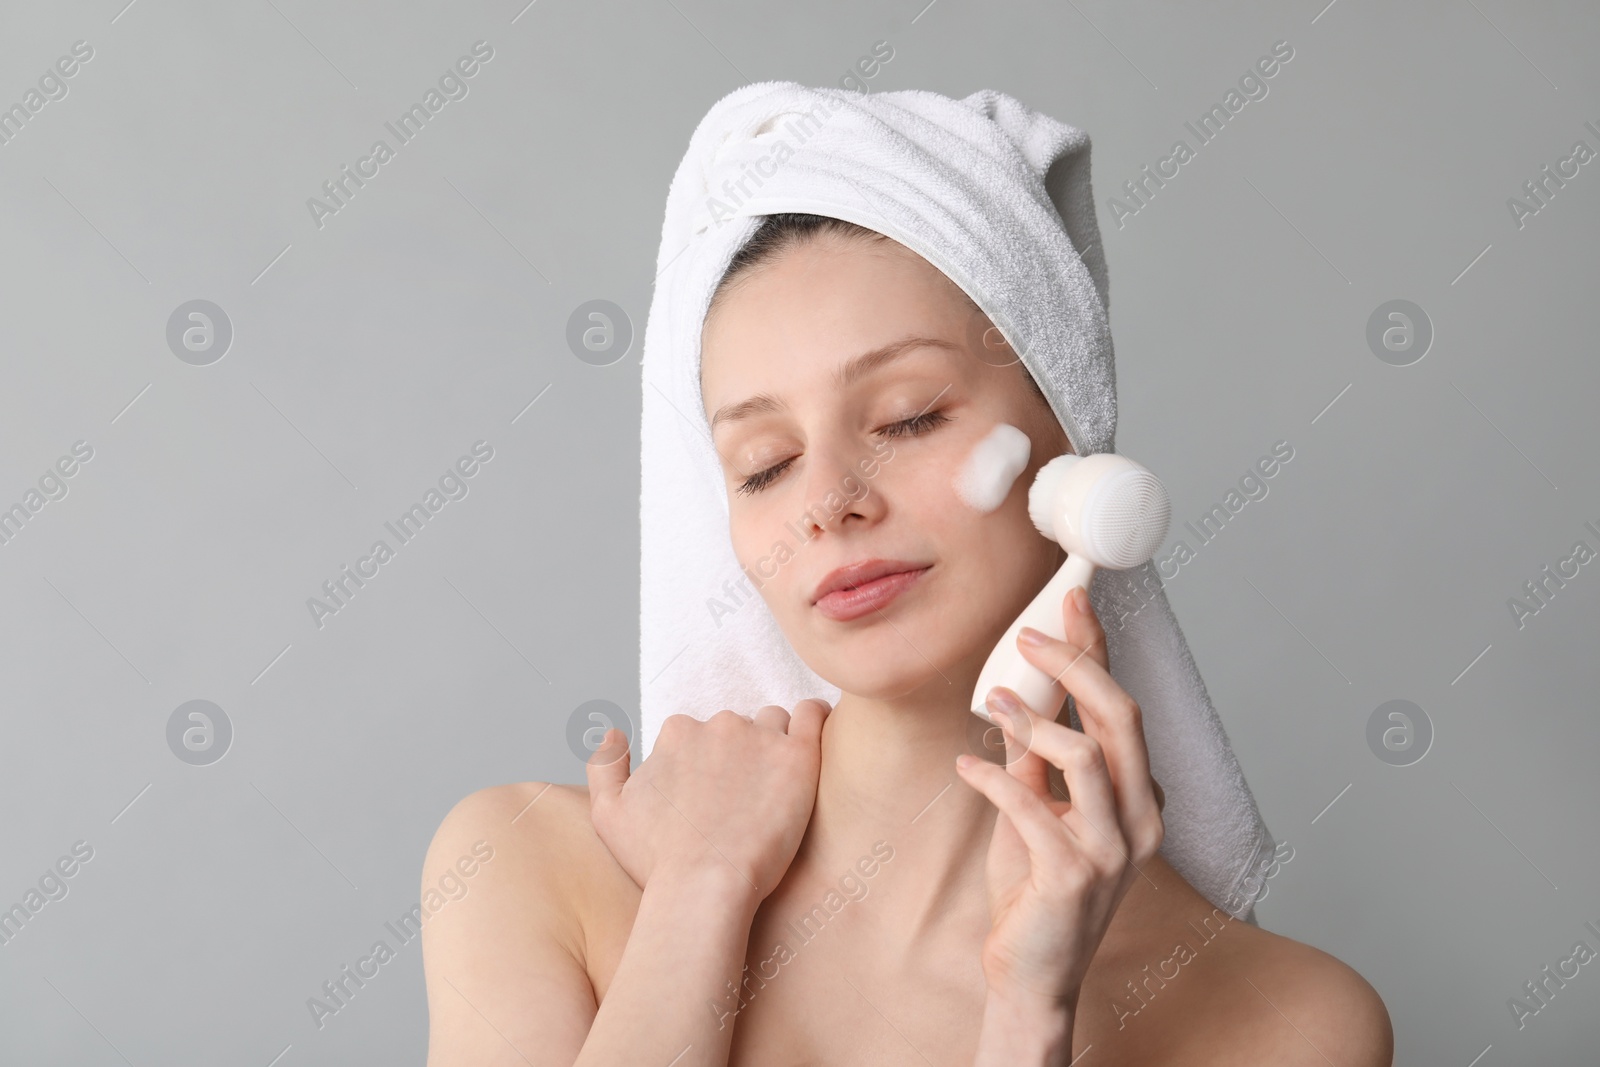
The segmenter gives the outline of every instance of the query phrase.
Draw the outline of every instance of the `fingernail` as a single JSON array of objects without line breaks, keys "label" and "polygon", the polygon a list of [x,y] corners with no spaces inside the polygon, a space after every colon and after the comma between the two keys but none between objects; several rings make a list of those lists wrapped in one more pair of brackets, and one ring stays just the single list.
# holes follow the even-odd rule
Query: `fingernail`
[{"label": "fingernail", "polygon": [[973,765],[976,761],[974,757],[963,753],[956,758],[956,763],[959,768],[964,769],[968,768]]},{"label": "fingernail", "polygon": [[1072,592],[1073,604],[1080,614],[1087,614],[1089,610],[1089,601],[1087,592],[1083,587],[1079,586],[1074,588]]},{"label": "fingernail", "polygon": [[1025,626],[1020,631],[1018,640],[1022,643],[1033,646],[1041,646],[1045,644],[1047,640],[1046,635],[1034,628]]},{"label": "fingernail", "polygon": [[992,706],[991,711],[1005,716],[1007,722],[1012,722],[1014,717],[1022,710],[1016,699],[1005,688],[997,686],[991,689],[987,702]]}]

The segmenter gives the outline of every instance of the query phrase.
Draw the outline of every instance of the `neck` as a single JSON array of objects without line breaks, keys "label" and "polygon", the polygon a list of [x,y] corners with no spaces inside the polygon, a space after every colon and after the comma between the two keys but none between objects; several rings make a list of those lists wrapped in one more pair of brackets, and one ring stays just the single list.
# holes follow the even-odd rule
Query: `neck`
[{"label": "neck", "polygon": [[[894,850],[892,892],[895,904],[880,916],[879,930],[902,946],[909,946],[947,915],[988,924],[984,865],[998,812],[985,796],[968,786],[955,772],[954,759],[965,752],[1002,763],[1005,749],[997,728],[971,712],[969,700],[999,631],[962,661],[944,666],[919,689],[887,700],[844,692],[826,719],[821,746],[821,769],[812,817],[793,865],[830,881],[852,866],[880,840]],[[1059,568],[1066,554],[1058,548],[1049,573]]]},{"label": "neck", "polygon": [[826,720],[821,747],[821,771],[813,815],[796,861],[823,878],[835,878],[881,841],[894,850],[885,892],[895,901],[874,921],[881,933],[904,946],[914,943],[946,916],[979,913],[987,920],[983,867],[997,812],[987,798],[965,784],[955,772],[954,759],[962,753],[981,753],[980,738],[988,725],[967,709],[972,680],[953,671],[948,682],[940,676],[926,690],[889,701],[843,694]]}]

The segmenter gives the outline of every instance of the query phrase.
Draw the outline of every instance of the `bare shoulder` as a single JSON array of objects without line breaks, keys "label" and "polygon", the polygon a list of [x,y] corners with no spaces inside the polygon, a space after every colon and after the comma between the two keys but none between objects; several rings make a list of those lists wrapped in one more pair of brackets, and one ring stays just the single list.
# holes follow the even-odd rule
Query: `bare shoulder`
[{"label": "bare shoulder", "polygon": [[1219,1061],[1238,1062],[1241,1055],[1281,1065],[1325,1065],[1330,1061],[1345,1067],[1391,1067],[1394,1052],[1392,1023],[1380,994],[1354,969],[1336,957],[1314,946],[1238,921],[1215,960],[1215,984],[1204,993],[1213,1020],[1223,1023],[1217,1033]]},{"label": "bare shoulder", "polygon": [[429,885],[429,874],[442,875],[448,872],[461,850],[482,842],[495,852],[501,877],[536,883],[552,889],[566,888],[581,872],[581,864],[577,864],[588,838],[592,838],[587,788],[534,781],[495,786],[476,791],[456,803],[438,827],[424,862],[424,892]]},{"label": "bare shoulder", "polygon": [[570,1062],[581,1047],[598,1006],[585,966],[586,945],[581,911],[594,869],[594,845],[604,851],[589,822],[587,788],[527,781],[483,789],[460,800],[441,821],[423,862],[420,904],[424,969],[430,1020],[429,1067],[491,1062],[506,1054],[505,1042],[540,1057],[537,1062]]},{"label": "bare shoulder", "polygon": [[1120,1063],[1179,1062],[1198,1067],[1258,1063],[1325,1067],[1330,1061],[1344,1067],[1391,1067],[1394,1038],[1389,1015],[1379,994],[1357,971],[1327,952],[1242,921],[1212,904],[1159,855],[1147,865],[1119,911],[1086,988],[1079,1014]]}]

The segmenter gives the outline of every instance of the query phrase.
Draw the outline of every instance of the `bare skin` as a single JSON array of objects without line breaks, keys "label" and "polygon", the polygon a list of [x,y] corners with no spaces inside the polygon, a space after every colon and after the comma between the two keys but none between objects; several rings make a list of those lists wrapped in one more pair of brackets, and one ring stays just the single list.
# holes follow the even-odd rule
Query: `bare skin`
[{"label": "bare skin", "polygon": [[[428,866],[439,871],[478,839],[493,841],[497,854],[475,880],[467,908],[454,904],[424,929],[431,1019],[429,1066],[572,1064],[612,987],[641,903],[642,894],[592,831],[586,787],[532,782],[489,788],[462,801],[442,827]],[[867,884],[868,896],[850,902],[765,985],[754,983],[734,1021],[729,1065],[971,1064],[986,995],[975,959],[989,920],[981,879],[948,888],[936,905],[920,852],[898,825],[864,833],[860,849],[796,860],[779,889],[757,909],[740,963],[727,968],[726,980],[735,980],[741,963],[759,975],[784,922],[798,922],[878,840],[907,839]],[[1073,1057],[1094,1046],[1078,1064],[1301,1065],[1373,1067],[1392,1063],[1392,1034],[1383,1001],[1357,973],[1326,952],[1238,921],[1221,922],[1211,905],[1158,855],[1124,898],[1089,969],[1075,1016]],[[719,913],[710,898],[687,894],[680,925],[714,927]],[[715,1021],[703,998],[685,997],[682,1008]],[[1195,952],[1186,964],[1168,963],[1180,941]],[[676,984],[685,970],[674,964],[663,979]]]},{"label": "bare skin", "polygon": [[[707,321],[702,377],[708,417],[759,393],[780,401],[713,429],[729,485],[730,537],[747,568],[772,545],[775,531],[820,500],[850,498],[814,518],[814,537],[759,590],[797,654],[844,692],[839,702],[667,720],[648,761],[633,769],[615,731],[589,764],[589,788],[528,782],[483,790],[461,801],[440,826],[423,868],[428,888],[482,840],[495,849],[462,898],[423,925],[431,1029],[429,1067],[494,1064],[1068,1064],[1390,1064],[1393,1034],[1381,998],[1355,971],[1324,952],[1226,917],[1161,858],[1160,790],[1150,778],[1137,707],[1111,677],[1099,618],[1064,603],[1067,640],[1022,653],[1076,697],[1083,733],[1029,708],[975,767],[957,768],[956,756],[976,750],[968,698],[989,649],[1063,558],[1026,520],[1026,488],[1040,464],[1070,447],[1009,350],[957,352],[971,337],[971,310],[939,271],[893,242],[823,239],[799,246],[748,278]],[[1001,510],[983,517],[953,505],[948,476],[973,442],[1002,420],[1029,433],[1034,457]],[[817,580],[837,566],[874,556],[927,563],[925,576],[875,616],[840,623],[812,608]],[[831,376],[846,359],[910,334],[953,342],[920,347],[842,387]],[[926,431],[894,435],[889,459],[880,427],[932,409],[945,416]]]}]

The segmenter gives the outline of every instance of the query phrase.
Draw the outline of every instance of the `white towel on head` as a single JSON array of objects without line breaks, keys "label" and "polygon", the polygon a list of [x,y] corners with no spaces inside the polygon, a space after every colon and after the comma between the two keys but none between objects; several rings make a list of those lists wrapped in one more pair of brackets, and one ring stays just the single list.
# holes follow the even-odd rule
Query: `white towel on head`
[{"label": "white towel on head", "polygon": [[[922,256],[958,284],[999,328],[1041,387],[1078,455],[1113,450],[1117,412],[1113,350],[1107,317],[1108,279],[1093,205],[1088,135],[990,89],[957,99],[917,89],[861,95],[773,80],[741,87],[715,103],[696,128],[669,191],[643,356],[640,681],[643,754],[647,756],[665,717],[679,712],[704,719],[727,707],[748,715],[767,703],[789,707],[812,695],[835,702],[841,693],[799,659],[735,558],[727,528],[728,500],[699,389],[700,332],[712,293],[732,257],[768,213],[806,212],[845,219],[886,235]],[[1151,563],[1126,572],[1099,570],[1091,584],[1091,601],[1105,626],[1113,675],[1141,706],[1154,775],[1166,794],[1164,857],[1213,904],[1248,921],[1275,844],[1262,819]]]}]

